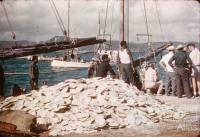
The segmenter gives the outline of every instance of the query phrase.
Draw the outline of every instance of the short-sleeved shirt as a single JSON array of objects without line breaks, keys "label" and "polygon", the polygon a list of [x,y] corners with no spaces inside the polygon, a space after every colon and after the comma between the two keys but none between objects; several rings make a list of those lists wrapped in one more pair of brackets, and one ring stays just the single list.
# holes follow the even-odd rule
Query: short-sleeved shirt
[{"label": "short-sleeved shirt", "polygon": [[178,67],[182,67],[180,68],[184,67],[187,67],[188,66],[188,62],[186,61],[189,61],[189,57],[187,53],[185,52],[187,51],[179,51],[175,53],[173,57],[175,61],[175,66]]},{"label": "short-sleeved shirt", "polygon": [[174,72],[174,70],[168,63],[170,59],[171,59],[174,54],[173,52],[169,52],[168,54],[164,55],[160,61],[162,63],[163,62],[164,63],[166,67],[166,71],[169,72]]},{"label": "short-sleeved shirt", "polygon": [[191,52],[189,56],[192,61],[192,65],[195,66],[200,66],[200,53],[199,49],[196,48],[192,51]]}]

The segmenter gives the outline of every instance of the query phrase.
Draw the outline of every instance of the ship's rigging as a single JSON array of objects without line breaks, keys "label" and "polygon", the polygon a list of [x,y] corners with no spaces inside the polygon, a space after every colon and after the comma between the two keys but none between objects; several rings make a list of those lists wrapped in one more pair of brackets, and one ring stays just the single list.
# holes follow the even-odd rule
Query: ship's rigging
[{"label": "ship's rigging", "polygon": [[[20,45],[16,45],[16,42],[14,47],[4,48],[0,48],[0,60],[12,58],[21,57],[25,56],[38,54],[51,52],[60,50],[71,49],[84,46],[98,44],[98,43],[102,43],[106,41],[105,39],[96,39],[96,37],[83,38],[69,39],[69,16],[68,19],[68,32],[67,32],[65,27],[54,2],[53,0],[49,0],[49,2],[54,14],[55,15],[60,28],[62,32],[66,37],[67,39],[63,40],[65,41],[55,42],[47,42],[36,44],[28,45],[24,46]],[[2,0],[0,1],[2,6],[8,23],[12,36],[13,40],[16,40],[16,37],[7,12],[6,8],[4,4],[4,0]],[[68,4],[68,16],[69,14],[69,10],[70,6]],[[67,3],[70,4],[70,2]]]},{"label": "ship's rigging", "polygon": [[[54,1],[55,0],[49,0],[50,5],[53,12],[55,16],[59,26],[63,34],[63,35],[67,36],[67,34],[69,38],[69,32],[66,31],[66,29],[62,20],[59,13]],[[69,31],[69,29],[67,30]]]},{"label": "ship's rigging", "polygon": [[[54,51],[68,49],[72,49],[78,47],[94,44],[101,43],[105,42],[104,38],[106,34],[107,14],[109,2],[107,1],[106,9],[106,13],[104,25],[103,35],[103,39],[99,39],[99,40],[93,37],[91,38],[76,39],[75,43],[73,42],[69,39],[65,41],[60,42],[56,42],[42,43],[24,46],[17,45],[13,47],[9,48],[0,49],[0,59],[5,59],[19,57],[30,55],[38,54],[43,53],[53,52]],[[68,0],[68,31],[66,31],[66,29],[57,9],[54,1],[53,0],[49,0],[49,2],[53,11],[53,12],[55,15],[60,28],[62,32],[65,36],[69,38],[69,10],[70,6],[69,4],[70,2]],[[124,25],[124,8],[124,0],[121,0],[123,3],[121,6],[121,8],[123,11],[123,12],[120,13],[122,14],[121,31],[122,31],[121,40],[124,40],[125,28],[124,30],[125,23]],[[14,34],[14,32],[12,28],[12,26],[9,19],[8,14],[6,14],[7,18],[7,20],[11,29],[12,34]],[[146,25],[148,29],[148,23],[146,18]],[[2,6],[4,1],[2,0],[2,2],[1,0]],[[111,31],[112,29],[112,21],[111,23]],[[4,8],[6,11],[5,5]],[[12,38],[15,38],[15,34],[14,37]],[[149,32],[146,33],[149,34]],[[159,21],[160,23],[160,18]],[[160,27],[161,29],[161,24]],[[127,30],[129,29],[128,27]],[[149,37],[148,40],[149,42]]]},{"label": "ship's rigging", "polygon": [[11,34],[12,39],[15,40],[16,40],[16,36],[13,28],[11,22],[9,18],[8,13],[4,4],[4,1],[2,0],[1,2],[4,13],[9,27]]}]

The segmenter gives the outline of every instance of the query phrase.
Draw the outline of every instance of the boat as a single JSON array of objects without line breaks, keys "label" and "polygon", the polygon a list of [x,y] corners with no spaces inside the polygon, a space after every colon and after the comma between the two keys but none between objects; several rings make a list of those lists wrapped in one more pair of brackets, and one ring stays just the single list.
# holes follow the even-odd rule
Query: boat
[{"label": "boat", "polygon": [[65,56],[61,57],[51,60],[51,66],[54,67],[58,67],[73,68],[86,68],[90,66],[90,62],[87,62],[82,59],[81,60],[80,54],[78,48],[74,48],[73,50],[67,50],[64,55]]},{"label": "boat", "polygon": [[52,61],[52,60],[56,59],[56,57],[52,57],[46,56],[40,55],[42,56],[38,56],[38,60],[41,61]]},{"label": "boat", "polygon": [[[42,55],[39,55],[38,58],[39,61],[51,61],[58,58],[54,57],[46,56]],[[27,60],[31,61],[32,60],[32,56],[27,56]]]},{"label": "boat", "polygon": [[91,63],[89,62],[84,62],[72,61],[68,61],[56,60],[52,60],[51,62],[51,66],[54,67],[60,67],[75,68],[88,68],[89,67]]}]

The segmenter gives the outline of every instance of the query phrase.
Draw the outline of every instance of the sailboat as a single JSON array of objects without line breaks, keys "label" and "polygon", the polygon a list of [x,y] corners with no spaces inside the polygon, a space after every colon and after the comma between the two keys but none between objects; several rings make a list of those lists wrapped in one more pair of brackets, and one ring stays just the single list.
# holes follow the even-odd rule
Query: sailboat
[{"label": "sailboat", "polygon": [[[88,66],[89,68],[90,64],[89,62],[82,62],[74,60],[68,61],[54,60],[51,62],[51,66],[56,67],[65,67],[84,68]],[[146,55],[134,60],[134,63],[135,67],[140,66],[142,62],[152,59],[150,58],[155,58],[155,56],[162,52],[164,50],[169,46],[166,45],[164,45],[160,47],[153,50],[151,53],[147,54]],[[108,54],[108,56],[114,61],[110,63],[112,64],[116,64],[117,62],[117,57],[118,51],[116,50],[108,50],[103,49],[97,51],[97,52],[99,55]],[[125,27],[124,18],[124,0],[122,0],[121,3],[122,8],[121,23],[121,40],[125,40],[125,30],[124,25]],[[103,37],[105,34],[105,33],[104,31],[104,33]],[[105,31],[105,27],[104,30]],[[102,38],[104,39],[104,37]]]},{"label": "sailboat", "polygon": [[[80,59],[78,53],[77,54],[76,50],[72,49],[70,53],[69,51],[65,53],[67,54],[62,58],[58,58],[51,60],[51,66],[54,67],[60,67],[75,68],[88,68],[90,66],[90,62],[86,62]],[[70,0],[68,0],[68,32],[67,36],[70,40],[70,33],[69,35],[70,29]],[[72,44],[76,44],[77,40],[75,39],[73,39],[72,42]]]},{"label": "sailboat", "polygon": [[75,68],[88,68],[89,67],[91,63],[90,62],[86,62],[72,61],[64,61],[58,60],[54,59],[56,60],[52,60],[51,65],[53,67],[60,67]]}]

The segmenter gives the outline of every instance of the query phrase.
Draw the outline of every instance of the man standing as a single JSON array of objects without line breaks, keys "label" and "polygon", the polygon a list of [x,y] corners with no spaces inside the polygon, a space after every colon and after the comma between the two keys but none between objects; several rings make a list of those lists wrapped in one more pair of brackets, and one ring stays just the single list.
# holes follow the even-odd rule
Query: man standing
[{"label": "man standing", "polygon": [[29,71],[30,81],[31,89],[34,90],[38,90],[38,85],[39,71],[37,64],[38,62],[38,57],[37,56],[33,56],[32,58],[32,62],[29,67]]},{"label": "man standing", "polygon": [[119,56],[118,56],[120,67],[120,71],[122,79],[123,80],[127,83],[129,84],[134,82],[133,75],[134,67],[133,62],[133,58],[130,50],[127,46],[126,41],[122,41],[120,42],[121,48],[121,50],[119,52]]},{"label": "man standing", "polygon": [[192,62],[192,75],[191,73],[192,79],[193,91],[193,95],[196,96],[197,96],[197,90],[198,88],[198,93],[200,97],[200,53],[199,49],[197,49],[193,43],[189,43],[187,46],[190,52],[189,57],[191,58]]},{"label": "man standing", "polygon": [[175,91],[176,93],[176,81],[175,72],[173,68],[168,64],[169,61],[172,57],[174,55],[175,47],[171,45],[172,46],[170,46],[166,49],[169,51],[166,55],[165,54],[162,58],[159,63],[163,69],[164,69],[166,73],[165,78],[165,93],[166,95],[170,95],[170,88],[172,92],[172,95],[176,96],[174,95],[176,95]]},{"label": "man standing", "polygon": [[110,72],[111,76],[115,76],[116,75],[111,66],[109,63],[109,59],[107,54],[103,54],[105,55],[102,55],[102,61],[96,65],[96,77],[107,77],[108,72]]},{"label": "man standing", "polygon": [[2,66],[0,63],[0,98],[3,97],[4,97],[4,90],[5,78],[4,71]]},{"label": "man standing", "polygon": [[[192,63],[191,59],[190,58],[186,52],[185,50],[184,52],[184,46],[180,44],[179,46],[178,44],[177,50],[178,50],[172,57],[169,61],[170,62],[168,62],[171,67],[174,67],[176,75],[177,92],[178,97],[181,98],[182,98],[183,92],[184,90],[184,92],[188,98],[191,98],[193,96],[190,90],[189,77],[189,69],[188,62],[190,66]],[[175,68],[172,63],[175,59]]]}]

